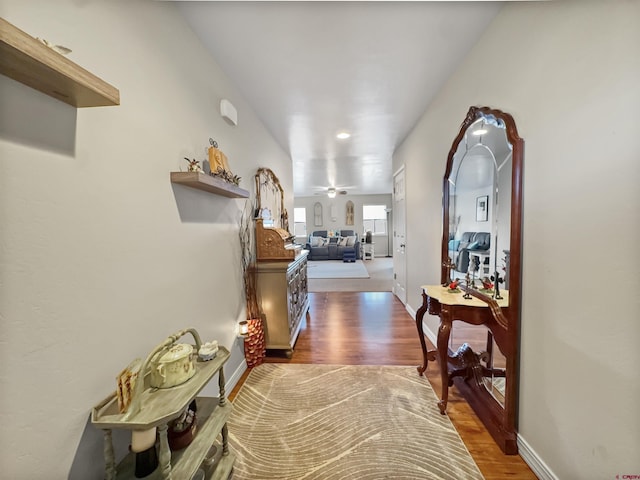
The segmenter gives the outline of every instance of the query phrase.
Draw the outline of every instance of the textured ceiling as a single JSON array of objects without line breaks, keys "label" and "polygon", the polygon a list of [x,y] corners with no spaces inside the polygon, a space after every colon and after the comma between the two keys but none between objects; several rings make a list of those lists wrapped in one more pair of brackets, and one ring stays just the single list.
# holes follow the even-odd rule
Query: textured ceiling
[{"label": "textured ceiling", "polygon": [[[502,3],[493,2],[221,2],[180,2],[180,9],[212,56],[231,79],[279,143],[291,156],[294,174],[294,195],[299,196],[312,195],[332,187],[347,190],[349,194],[391,193],[392,187],[392,154],[415,125],[433,98],[497,13]],[[351,133],[350,139],[340,140],[335,136],[340,130]]]}]

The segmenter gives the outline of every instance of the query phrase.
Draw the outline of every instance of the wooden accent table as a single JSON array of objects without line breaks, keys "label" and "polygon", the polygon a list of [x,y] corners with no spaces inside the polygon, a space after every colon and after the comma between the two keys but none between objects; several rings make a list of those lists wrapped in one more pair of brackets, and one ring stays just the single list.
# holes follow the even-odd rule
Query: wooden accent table
[{"label": "wooden accent table", "polygon": [[[458,320],[475,325],[487,325],[499,343],[503,344],[501,336],[506,335],[507,329],[506,319],[502,315],[500,309],[508,306],[508,291],[501,291],[502,299],[496,301],[492,299],[489,303],[474,296],[468,299],[463,298],[464,292],[454,293],[450,292],[448,288],[440,285],[427,285],[422,287],[423,304],[416,313],[416,323],[423,354],[423,365],[417,368],[420,375],[427,369],[428,361],[439,358],[442,387],[441,399],[438,405],[441,413],[445,415],[448,399],[448,388],[453,382],[453,378],[466,374],[468,365],[463,357],[468,354],[462,346],[453,356],[449,354],[448,344],[453,321]],[[423,317],[426,312],[440,317],[440,324],[437,339],[437,350],[427,351],[423,327]],[[469,292],[473,296],[473,291],[469,288]],[[454,367],[450,371],[449,364]]]}]

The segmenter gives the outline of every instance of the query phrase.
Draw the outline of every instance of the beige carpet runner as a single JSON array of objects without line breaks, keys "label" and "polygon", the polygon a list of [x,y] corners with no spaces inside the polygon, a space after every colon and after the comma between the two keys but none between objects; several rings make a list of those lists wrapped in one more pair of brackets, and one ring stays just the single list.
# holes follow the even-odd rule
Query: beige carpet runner
[{"label": "beige carpet runner", "polygon": [[276,480],[298,479],[321,480],[354,479],[479,480],[483,477],[448,417],[439,413],[436,397],[426,378],[418,376],[415,367],[379,366],[347,366],[280,364],[263,364],[253,369],[234,401],[234,410],[228,425],[231,447],[238,457],[234,469],[233,480]]}]

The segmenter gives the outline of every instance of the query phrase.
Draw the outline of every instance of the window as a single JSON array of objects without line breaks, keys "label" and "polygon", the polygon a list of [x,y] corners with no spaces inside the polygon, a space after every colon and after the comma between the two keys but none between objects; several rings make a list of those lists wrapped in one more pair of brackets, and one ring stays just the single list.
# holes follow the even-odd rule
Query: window
[{"label": "window", "polygon": [[295,207],[294,210],[294,232],[293,232],[295,236],[299,236],[306,237],[307,233],[306,232],[306,208],[302,207]]},{"label": "window", "polygon": [[375,235],[387,235],[387,205],[363,205],[363,220],[364,232],[370,231]]}]

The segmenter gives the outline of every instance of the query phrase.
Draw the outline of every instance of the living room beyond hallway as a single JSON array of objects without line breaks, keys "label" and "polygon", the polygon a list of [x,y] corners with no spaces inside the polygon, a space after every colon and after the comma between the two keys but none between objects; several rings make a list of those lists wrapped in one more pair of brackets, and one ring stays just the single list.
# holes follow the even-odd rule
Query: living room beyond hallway
[{"label": "living room beyond hallway", "polygon": [[[391,292],[393,283],[393,257],[375,257],[370,260],[357,260],[357,263],[361,263],[366,269],[370,278],[308,278],[308,292]],[[308,261],[308,271],[312,270],[314,265],[332,261],[328,260],[321,260],[319,261]],[[347,263],[344,265],[355,265],[352,263]]]}]

